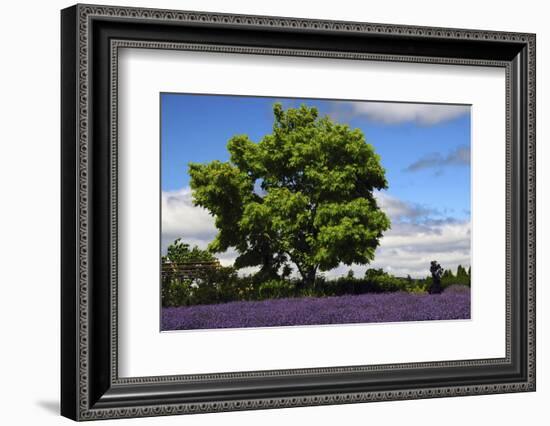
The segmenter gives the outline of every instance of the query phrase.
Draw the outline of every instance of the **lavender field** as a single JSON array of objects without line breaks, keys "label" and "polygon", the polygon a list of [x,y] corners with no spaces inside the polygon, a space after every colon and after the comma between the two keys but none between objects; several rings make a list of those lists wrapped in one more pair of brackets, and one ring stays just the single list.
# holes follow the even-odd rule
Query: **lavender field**
[{"label": "lavender field", "polygon": [[242,302],[233,302],[221,304],[163,308],[161,330],[178,330],[257,327],[359,323],[393,322],[466,319],[470,319],[470,289],[465,286],[451,286],[441,295],[417,294],[402,292],[375,294],[351,295],[313,298],[309,297]]}]

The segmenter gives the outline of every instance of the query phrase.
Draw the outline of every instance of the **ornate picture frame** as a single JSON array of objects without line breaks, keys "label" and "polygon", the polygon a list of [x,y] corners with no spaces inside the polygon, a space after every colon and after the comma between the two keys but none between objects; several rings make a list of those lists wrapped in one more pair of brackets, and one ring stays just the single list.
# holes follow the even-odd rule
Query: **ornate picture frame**
[{"label": "ornate picture frame", "polygon": [[[74,420],[85,420],[288,407],[531,391],[535,390],[535,34],[378,24],[87,5],[77,5],[61,11],[62,91],[61,151],[62,229],[61,337],[61,414]],[[506,70],[506,329],[505,356],[501,358],[289,369],[141,377],[119,377],[117,265],[118,253],[117,123],[118,53],[121,48],[180,50],[376,61],[498,67]]]}]

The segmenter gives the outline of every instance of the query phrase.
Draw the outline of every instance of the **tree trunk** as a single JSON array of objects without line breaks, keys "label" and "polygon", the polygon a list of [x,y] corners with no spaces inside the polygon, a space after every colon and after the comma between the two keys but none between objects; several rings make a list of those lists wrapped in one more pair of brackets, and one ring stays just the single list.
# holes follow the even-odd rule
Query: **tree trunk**
[{"label": "tree trunk", "polygon": [[317,267],[313,267],[309,268],[302,273],[303,283],[302,285],[304,289],[305,288],[314,287],[315,283]]},{"label": "tree trunk", "polygon": [[302,281],[297,284],[297,288],[301,289],[314,286],[316,278],[316,273],[319,265],[309,266],[303,264],[293,259],[289,252],[287,254],[288,256],[293,262],[296,266],[301,277],[302,277]]}]

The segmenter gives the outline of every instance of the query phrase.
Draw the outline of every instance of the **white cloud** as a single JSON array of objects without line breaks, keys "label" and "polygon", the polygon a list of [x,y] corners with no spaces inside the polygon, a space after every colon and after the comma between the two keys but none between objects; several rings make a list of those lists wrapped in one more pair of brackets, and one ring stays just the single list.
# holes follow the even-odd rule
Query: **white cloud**
[{"label": "white cloud", "polygon": [[207,210],[193,205],[191,192],[190,188],[185,188],[175,191],[163,191],[161,196],[162,236],[162,251],[165,252],[167,246],[177,238],[182,238],[188,243],[192,245],[197,245],[204,250],[209,242],[213,240],[217,232],[216,228],[214,224],[214,219]]},{"label": "white cloud", "polygon": [[[165,253],[167,246],[177,238],[181,238],[187,243],[191,245],[196,245],[202,249],[206,249],[208,245],[215,237],[217,230],[214,223],[214,219],[206,209],[193,205],[191,189],[187,187],[182,189],[174,191],[162,191],[162,234],[161,243],[162,253]],[[225,252],[215,255],[223,266],[232,266],[238,254],[235,249],[230,249]],[[239,272],[247,274],[255,272],[258,268],[244,268]]]},{"label": "white cloud", "polygon": [[[451,120],[470,112],[470,107],[465,105],[430,104],[414,103],[388,102],[353,102],[351,105],[351,111],[345,111],[353,117],[364,117],[372,121],[380,122],[386,124],[399,124],[407,122],[415,122],[419,124],[428,126]],[[341,104],[344,109],[346,104]]]},{"label": "white cloud", "polygon": [[447,223],[443,222],[429,225],[411,224],[404,226],[398,223],[382,238],[381,244],[376,253],[376,257],[371,267],[381,267],[397,275],[404,275],[409,274],[415,277],[421,277],[429,274],[430,261],[436,260],[446,269],[456,270],[457,265],[470,266],[470,222],[463,221]]},{"label": "white cloud", "polygon": [[400,221],[406,219],[410,219],[414,220],[421,217],[424,217],[430,214],[436,213],[435,210],[426,207],[419,204],[410,203],[391,196],[385,192],[375,191],[374,194],[380,208],[390,217],[392,221]]},{"label": "white cloud", "polygon": [[[411,204],[382,192],[376,192],[376,197],[381,207],[388,215],[392,222],[392,228],[385,233],[377,250],[375,260],[369,267],[380,268],[399,276],[423,277],[428,275],[430,261],[437,260],[443,267],[456,270],[457,265],[470,266],[470,222],[447,219],[433,219],[434,211],[419,205]],[[168,244],[180,236],[188,243],[204,249],[217,233],[213,218],[205,209],[193,206],[190,188],[162,193],[162,248],[164,252]],[[227,266],[233,263],[238,254],[233,250],[229,250],[217,256],[222,264]],[[330,277],[345,274],[351,267],[343,265],[324,274]],[[353,265],[352,268],[358,276],[364,273],[366,266]],[[250,273],[252,269],[243,272]]]},{"label": "white cloud", "polygon": [[[406,227],[396,225],[384,235],[376,252],[375,260],[367,268],[379,268],[398,276],[405,276],[409,274],[416,279],[429,275],[429,265],[432,260],[436,260],[446,269],[452,269],[454,273],[459,264],[467,267],[471,264],[470,255],[470,222],[458,222],[428,226],[411,224]],[[329,277],[341,276],[351,269],[359,276],[365,273],[367,266],[361,265],[354,265],[350,266],[343,265],[324,274]]]},{"label": "white cloud", "polygon": [[380,268],[398,276],[405,276],[409,274],[415,278],[429,276],[429,265],[432,260],[436,260],[446,269],[452,269],[454,272],[459,264],[468,267],[471,263],[470,254],[471,230],[470,221],[460,221],[448,218],[440,219],[432,218],[438,215],[436,211],[398,199],[383,192],[378,192],[374,193],[381,208],[391,218],[392,228],[385,232],[376,251],[375,260],[369,265],[354,265],[350,266],[342,265],[324,274],[329,278],[346,274],[351,268],[357,276],[363,275],[367,268]]}]

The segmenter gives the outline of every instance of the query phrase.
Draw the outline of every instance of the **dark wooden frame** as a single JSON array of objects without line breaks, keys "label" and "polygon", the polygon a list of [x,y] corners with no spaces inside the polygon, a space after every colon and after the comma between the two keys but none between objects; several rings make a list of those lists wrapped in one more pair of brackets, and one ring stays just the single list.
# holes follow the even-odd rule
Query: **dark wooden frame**
[{"label": "dark wooden frame", "polygon": [[[61,413],[71,419],[80,420],[283,407],[526,391],[535,391],[535,35],[531,34],[251,16],[83,5],[76,5],[61,12],[62,87],[61,150],[62,178],[61,389]],[[284,370],[178,376],[119,378],[117,371],[117,289],[116,285],[117,233],[116,115],[117,51],[120,47],[209,50],[272,55],[293,55],[341,58],[352,60],[377,60],[493,66],[505,68],[507,77],[506,242],[507,329],[506,354],[505,358],[370,366],[347,366],[297,370]]]}]

